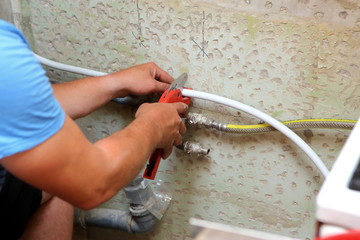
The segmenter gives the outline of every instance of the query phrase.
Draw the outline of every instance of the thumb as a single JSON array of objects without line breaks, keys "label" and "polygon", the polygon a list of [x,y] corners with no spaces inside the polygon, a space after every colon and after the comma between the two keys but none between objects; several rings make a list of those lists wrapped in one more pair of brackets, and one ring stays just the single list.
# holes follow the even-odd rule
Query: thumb
[{"label": "thumb", "polygon": [[187,112],[188,108],[188,105],[184,103],[180,102],[175,102],[177,103],[172,103],[175,107],[177,111],[179,114],[183,114]]},{"label": "thumb", "polygon": [[168,89],[170,85],[168,83],[160,82],[157,81],[155,85],[154,92],[158,92],[161,93]]}]

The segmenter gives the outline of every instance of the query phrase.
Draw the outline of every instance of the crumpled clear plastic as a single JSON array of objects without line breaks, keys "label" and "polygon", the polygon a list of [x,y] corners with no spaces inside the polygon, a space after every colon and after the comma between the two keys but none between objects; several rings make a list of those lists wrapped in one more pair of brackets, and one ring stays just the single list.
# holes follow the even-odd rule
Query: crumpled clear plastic
[{"label": "crumpled clear plastic", "polygon": [[172,198],[172,194],[168,191],[163,181],[161,180],[155,180],[150,182],[146,179],[142,178],[142,176],[138,176],[135,180],[126,187],[124,189],[125,194],[131,206],[133,204],[141,205],[158,219],[160,220],[163,216],[168,207],[170,202]]}]

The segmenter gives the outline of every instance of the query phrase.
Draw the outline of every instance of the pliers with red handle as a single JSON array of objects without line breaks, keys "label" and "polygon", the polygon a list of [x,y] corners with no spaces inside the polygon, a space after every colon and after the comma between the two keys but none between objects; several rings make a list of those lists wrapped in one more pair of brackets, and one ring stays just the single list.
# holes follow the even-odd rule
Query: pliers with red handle
[{"label": "pliers with red handle", "polygon": [[[189,106],[191,102],[191,98],[187,97],[183,97],[182,94],[181,90],[187,80],[187,73],[184,73],[174,81],[170,86],[170,88],[163,93],[158,102],[165,103],[170,103],[181,102],[186,104]],[[151,180],[155,179],[158,167],[162,157],[162,150],[157,148],[151,156],[144,172],[143,177]]]}]

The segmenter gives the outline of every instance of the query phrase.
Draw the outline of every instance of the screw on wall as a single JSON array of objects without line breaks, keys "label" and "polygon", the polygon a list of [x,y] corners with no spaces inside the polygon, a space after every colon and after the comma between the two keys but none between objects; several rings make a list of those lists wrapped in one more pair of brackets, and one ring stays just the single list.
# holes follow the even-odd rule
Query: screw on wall
[{"label": "screw on wall", "polygon": [[191,37],[191,39],[200,49],[199,55],[200,54],[202,53],[202,56],[205,57],[205,56],[209,57],[207,53],[205,51],[205,20],[206,20],[205,16],[205,12],[203,10],[202,26],[202,42],[201,46],[195,41],[193,37]]}]

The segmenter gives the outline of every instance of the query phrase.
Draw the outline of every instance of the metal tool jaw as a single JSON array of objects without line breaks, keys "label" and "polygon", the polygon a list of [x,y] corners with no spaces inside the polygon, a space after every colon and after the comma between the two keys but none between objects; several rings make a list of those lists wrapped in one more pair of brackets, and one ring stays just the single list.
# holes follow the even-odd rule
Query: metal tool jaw
[{"label": "metal tool jaw", "polygon": [[181,91],[182,88],[185,88],[184,85],[186,82],[188,77],[187,73],[182,73],[170,86],[170,88],[163,93],[158,102],[167,103],[182,102],[190,106],[191,98],[187,97],[183,97]]}]

